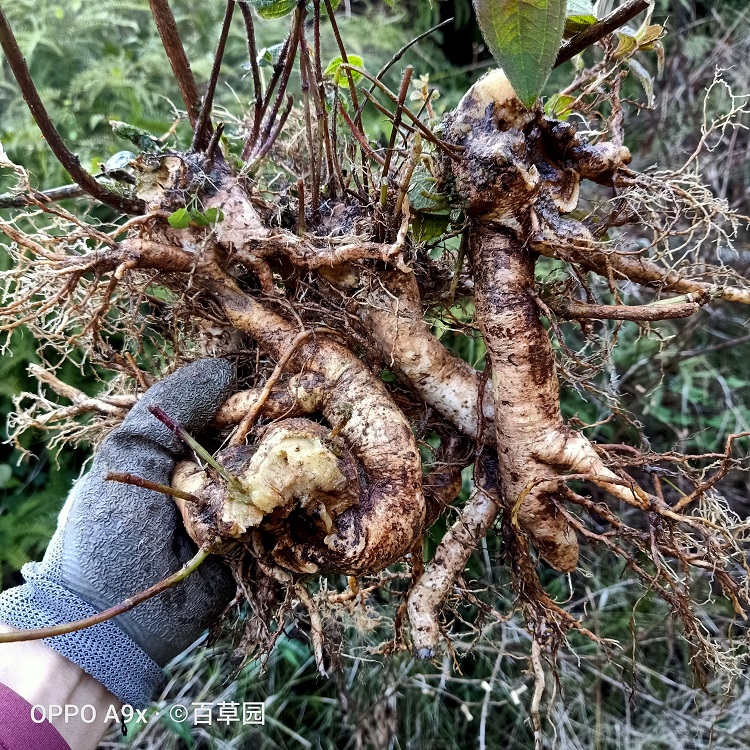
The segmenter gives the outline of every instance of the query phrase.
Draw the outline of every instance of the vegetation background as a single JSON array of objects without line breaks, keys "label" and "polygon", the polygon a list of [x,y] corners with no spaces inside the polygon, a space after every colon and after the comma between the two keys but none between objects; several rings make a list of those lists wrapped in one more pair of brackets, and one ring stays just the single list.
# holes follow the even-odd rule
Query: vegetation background
[{"label": "vegetation background", "polygon": [[[103,747],[160,748],[533,748],[527,710],[533,680],[527,661],[528,636],[516,618],[477,637],[471,625],[481,613],[467,605],[454,612],[455,654],[445,656],[441,666],[415,664],[408,656],[374,656],[367,647],[388,637],[387,622],[377,617],[381,594],[373,610],[334,617],[328,626],[347,634],[338,669],[329,681],[318,677],[303,628],[291,623],[262,673],[259,663],[234,664],[227,641],[185,652],[170,665],[168,683],[149,711],[148,724],[131,724],[125,737],[113,733]],[[557,698],[547,707],[549,745],[564,748],[746,748],[750,742],[750,681],[717,675],[709,696],[693,688],[688,654],[664,605],[645,593],[601,552],[584,551],[587,577],[578,571],[570,581],[550,569],[545,583],[571,611],[587,615],[596,632],[624,644],[612,659],[581,640],[560,653]],[[172,126],[178,94],[145,0],[17,0],[4,6],[49,112],[65,138],[92,170],[127,145],[114,138],[107,122],[116,118],[160,135]],[[661,324],[655,337],[642,337],[633,323],[624,325],[609,375],[618,379],[624,405],[638,416],[655,450],[714,450],[732,432],[750,429],[750,340],[744,311],[715,304],[687,320]],[[658,0],[654,20],[667,25],[665,73],[655,81],[655,106],[630,113],[628,144],[640,164],[680,165],[698,141],[704,94],[718,66],[737,93],[747,93],[750,76],[750,13],[744,0]],[[397,89],[399,71],[409,62],[441,92],[435,108],[448,111],[489,63],[468,0],[397,0],[395,6],[360,0],[344,0],[348,13],[340,22],[347,48],[375,71],[411,38],[450,17],[455,20],[411,49],[388,83]],[[19,462],[20,452],[10,444],[0,445],[0,588],[20,583],[20,565],[42,555],[67,492],[89,457],[85,446],[53,455],[31,434],[24,444],[38,459]],[[4,61],[0,61],[0,140],[12,160],[27,167],[40,189],[65,184],[68,180],[39,135]],[[750,212],[750,137],[742,129],[717,148],[706,179],[715,192],[746,214]],[[172,4],[197,80],[207,79],[223,9],[222,3],[175,0]],[[252,730],[229,722],[196,727],[171,721],[164,707],[203,701],[265,701],[266,726]],[[38,345],[18,330],[0,364],[0,410],[10,413],[13,395],[36,387],[25,372]],[[496,610],[509,613],[512,606],[500,541],[492,534],[470,565],[473,584],[493,588]],[[225,57],[219,105],[236,112],[250,98],[244,39],[237,23]],[[567,415],[595,422],[598,406],[570,390],[563,403]],[[258,46],[271,49],[283,39],[287,19],[257,23]],[[750,514],[749,481],[738,479],[728,491],[738,514]],[[64,379],[85,391],[92,388],[88,364],[63,372]],[[548,94],[560,88],[571,74],[564,66],[549,80]],[[706,592],[706,607],[719,622],[725,609]],[[383,124],[371,112],[368,130],[375,136]],[[626,442],[633,437],[607,431],[607,442]],[[481,362],[481,350],[458,352],[474,363]],[[747,234],[737,244],[741,253],[750,250]],[[0,193],[9,186],[0,172]]]}]

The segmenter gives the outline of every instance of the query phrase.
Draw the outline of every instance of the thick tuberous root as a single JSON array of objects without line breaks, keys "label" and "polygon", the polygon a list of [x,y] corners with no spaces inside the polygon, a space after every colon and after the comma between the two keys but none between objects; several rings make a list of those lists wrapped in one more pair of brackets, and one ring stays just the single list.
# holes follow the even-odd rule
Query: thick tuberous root
[{"label": "thick tuberous root", "polygon": [[604,473],[611,478],[587,440],[564,424],[560,411],[560,395],[553,351],[536,302],[534,268],[538,256],[527,246],[540,206],[553,216],[572,212],[577,206],[581,179],[606,182],[631,159],[626,148],[605,142],[593,146],[576,134],[572,126],[548,119],[538,110],[527,110],[519,101],[501,70],[487,74],[468,92],[449,121],[450,138],[465,148],[465,160],[450,165],[458,193],[471,220],[470,253],[474,273],[477,313],[490,358],[495,411],[494,418],[503,498],[544,558],[556,569],[569,572],[577,566],[578,546],[576,535],[554,504],[564,483],[556,477],[568,473]]},{"label": "thick tuberous root", "polygon": [[211,549],[220,549],[232,542],[252,542],[254,534],[271,535],[275,542],[268,555],[277,563],[296,572],[314,572],[318,568],[298,557],[297,547],[318,535],[324,543],[336,534],[335,520],[343,511],[358,503],[359,479],[355,462],[342,440],[330,439],[330,430],[310,420],[293,419],[276,422],[267,429],[256,447],[238,446],[219,453],[217,459],[231,475],[231,481],[192,462],[183,462],[176,467],[172,482],[173,487],[194,496],[196,501],[180,501],[180,506],[186,526],[197,545]]},{"label": "thick tuberous root", "polygon": [[[368,595],[383,589],[396,612],[393,640],[379,646],[382,653],[407,648],[427,660],[452,636],[443,610],[462,599],[501,622],[512,613],[498,613],[465,583],[471,556],[485,538],[501,550],[519,610],[533,639],[532,668],[536,682],[531,711],[536,731],[545,682],[542,659],[554,655],[571,630],[609,647],[549,595],[540,580],[540,559],[566,574],[577,569],[580,543],[603,545],[679,615],[695,655],[737,671],[733,655],[719,649],[692,606],[689,572],[707,573],[742,617],[748,609],[746,551],[750,525],[734,516],[714,487],[739,464],[730,438],[723,452],[699,458],[595,445],[560,409],[566,347],[557,319],[654,321],[691,314],[714,298],[749,303],[748,283],[712,283],[669,266],[669,236],[681,217],[673,212],[651,227],[662,252],[620,252],[602,239],[609,226],[624,226],[616,209],[580,219],[583,181],[605,186],[627,216],[659,213],[662,187],[682,196],[695,216],[706,203],[696,177],[638,176],[627,167],[631,156],[619,137],[587,140],[571,125],[522,106],[502,71],[493,71],[475,84],[436,134],[396,96],[397,111],[387,158],[372,150],[354,115],[351,138],[340,130],[337,111],[328,130],[324,80],[305,87],[317,113],[282,108],[296,48],[307,49],[300,5],[274,97],[261,97],[238,167],[225,149],[220,127],[205,130],[188,151],[148,150],[133,160],[133,198],[144,211],[123,224],[93,226],[29,193],[28,202],[55,224],[55,231],[20,229],[44,225],[27,214],[0,223],[13,264],[0,274],[1,332],[24,326],[64,363],[76,346],[114,377],[96,399],[62,383],[51,368],[35,369],[41,391],[19,398],[9,433],[16,439],[28,427],[51,431],[55,442],[97,439],[121,419],[166,367],[205,356],[228,356],[237,363],[238,389],[219,410],[205,437],[214,448],[177,465],[171,487],[153,487],[175,498],[189,534],[202,550],[225,557],[251,610],[238,650],[265,657],[296,609],[306,609],[318,672],[332,671],[325,619],[335,607],[365,611]],[[435,244],[418,238],[418,201],[434,188],[444,200],[449,226]],[[620,305],[617,286],[621,280],[687,297],[632,306]],[[690,492],[669,495],[653,471],[648,492],[625,471],[641,478],[657,464],[673,466]],[[486,350],[484,373],[443,344],[454,334],[471,346],[481,336]],[[542,254],[570,271],[562,293],[535,278]],[[573,299],[572,288],[588,293],[588,272],[604,277],[614,305]],[[453,514],[441,539],[426,536],[442,514]],[[282,169],[265,171],[262,161],[277,144]],[[594,501],[568,486],[573,481],[602,489]],[[606,503],[613,499],[639,519],[632,525]],[[283,127],[305,120],[304,134],[286,138]],[[149,477],[114,477],[146,488]],[[311,575],[321,584],[313,597],[307,589]],[[325,585],[344,582],[348,589],[328,593]],[[702,228],[717,219],[714,201]],[[286,185],[285,174],[306,175]]]}]

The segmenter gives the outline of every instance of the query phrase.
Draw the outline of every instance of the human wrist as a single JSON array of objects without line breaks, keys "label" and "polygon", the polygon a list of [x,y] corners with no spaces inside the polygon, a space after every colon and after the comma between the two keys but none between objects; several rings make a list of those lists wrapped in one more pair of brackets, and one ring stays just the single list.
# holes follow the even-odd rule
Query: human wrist
[{"label": "human wrist", "polygon": [[[16,643],[0,644],[0,683],[5,685],[34,706],[43,706],[50,721],[71,747],[77,750],[88,750],[96,747],[110,723],[104,717],[118,715],[122,702],[102,684],[42,641],[26,641]],[[69,706],[78,708],[77,716],[70,711],[66,721],[65,715],[50,716],[49,706]],[[86,723],[81,719],[80,710],[84,706],[91,706],[98,720]],[[12,632],[14,628],[0,622],[0,633]]]},{"label": "human wrist", "polygon": [[[51,649],[104,685],[124,703],[141,708],[147,704],[163,676],[161,669],[129,636],[118,627],[116,619],[49,639],[44,642]],[[96,614],[97,610],[54,581],[44,577],[42,565],[31,563],[21,568],[27,584],[7,590],[0,595],[0,621],[14,629],[23,630],[48,627],[79,620]]]}]

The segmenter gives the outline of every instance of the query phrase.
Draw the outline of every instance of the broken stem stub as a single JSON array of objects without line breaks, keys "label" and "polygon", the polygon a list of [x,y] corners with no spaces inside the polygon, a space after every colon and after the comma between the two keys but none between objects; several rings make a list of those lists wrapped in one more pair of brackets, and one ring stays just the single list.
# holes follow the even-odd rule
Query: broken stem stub
[{"label": "broken stem stub", "polygon": [[180,438],[187,446],[193,450],[196,455],[215,470],[228,484],[233,490],[243,492],[242,484],[204,448],[184,428],[165,412],[162,408],[154,404],[152,404],[147,407],[151,414],[160,421]]}]

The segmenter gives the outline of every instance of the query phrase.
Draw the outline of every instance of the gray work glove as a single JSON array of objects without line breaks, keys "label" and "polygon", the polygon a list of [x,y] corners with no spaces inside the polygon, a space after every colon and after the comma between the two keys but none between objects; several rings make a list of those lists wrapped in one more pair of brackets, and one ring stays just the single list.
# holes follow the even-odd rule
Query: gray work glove
[{"label": "gray work glove", "polygon": [[[176,460],[186,452],[182,442],[147,410],[148,404],[157,404],[193,435],[206,426],[228,394],[234,370],[227,360],[204,359],[184,367],[149,389],[118,428],[108,435],[95,455],[91,471],[76,483],[60,514],[58,527],[41,563],[26,564],[21,571],[27,583],[0,594],[0,622],[21,629],[49,626],[89,617],[173,574],[198,551],[184,530],[180,515],[170,496],[103,479],[110,472],[129,473],[167,485]],[[161,666],[190,645],[230,602],[235,590],[230,572],[218,559],[210,558],[186,580],[121,616],[84,630],[48,639],[44,642],[98,680],[125,703],[140,707],[147,704],[162,677]]]}]

